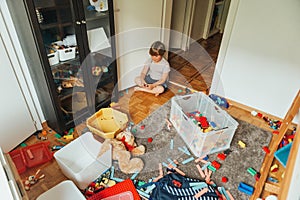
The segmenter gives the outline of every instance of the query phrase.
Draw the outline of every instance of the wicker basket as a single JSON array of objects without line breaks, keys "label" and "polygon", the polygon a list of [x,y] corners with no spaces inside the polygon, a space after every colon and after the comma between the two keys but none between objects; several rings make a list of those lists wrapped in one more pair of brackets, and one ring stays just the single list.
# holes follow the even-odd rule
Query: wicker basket
[{"label": "wicker basket", "polygon": [[88,118],[86,122],[88,127],[90,131],[104,138],[113,138],[120,132],[124,129],[125,129],[128,121],[128,119],[127,115],[119,111],[115,110],[111,108],[103,108],[96,112],[95,114]]}]

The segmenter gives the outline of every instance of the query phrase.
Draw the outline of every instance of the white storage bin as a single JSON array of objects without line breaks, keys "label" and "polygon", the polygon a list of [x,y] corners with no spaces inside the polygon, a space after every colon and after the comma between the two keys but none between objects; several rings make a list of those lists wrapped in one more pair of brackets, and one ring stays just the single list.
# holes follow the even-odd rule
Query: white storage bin
[{"label": "white storage bin", "polygon": [[74,181],[74,182],[80,189],[84,189],[93,181],[97,178],[104,172],[111,167],[112,163],[111,153],[111,148],[107,151],[101,156],[97,157],[102,145],[102,144],[94,138],[92,132],[87,132],[74,140],[58,151],[54,155],[55,158],[60,168],[65,176]]},{"label": "white storage bin", "polygon": [[59,56],[57,51],[53,52],[55,53],[51,53],[47,55],[50,66],[55,65],[59,63]]},{"label": "white storage bin", "polygon": [[45,192],[39,196],[38,196],[37,200],[72,200],[84,200],[86,199],[73,182],[69,180],[67,180],[62,182]]},{"label": "white storage bin", "polygon": [[[200,92],[182,96],[176,96],[171,99],[171,107],[170,120],[177,131],[194,155],[199,157],[205,155],[210,154],[228,149],[230,146],[231,141],[233,137],[238,124],[227,112],[223,110],[216,104],[206,95]],[[186,115],[199,110],[201,114],[207,118],[208,122],[214,122],[217,126],[217,128],[206,133],[202,132],[198,125],[195,124],[192,119]]]},{"label": "white storage bin", "polygon": [[59,60],[62,61],[66,61],[72,59],[74,59],[76,55],[76,47],[67,47],[69,48],[59,49],[57,50],[59,54]]}]

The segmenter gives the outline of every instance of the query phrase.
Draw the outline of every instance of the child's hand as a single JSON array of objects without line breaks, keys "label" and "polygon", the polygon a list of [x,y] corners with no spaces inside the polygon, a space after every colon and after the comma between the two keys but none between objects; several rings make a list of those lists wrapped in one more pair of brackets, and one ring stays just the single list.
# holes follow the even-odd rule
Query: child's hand
[{"label": "child's hand", "polygon": [[148,88],[149,85],[146,83],[144,83],[143,86],[143,88]]},{"label": "child's hand", "polygon": [[156,86],[153,84],[148,84],[147,88],[151,90]]}]

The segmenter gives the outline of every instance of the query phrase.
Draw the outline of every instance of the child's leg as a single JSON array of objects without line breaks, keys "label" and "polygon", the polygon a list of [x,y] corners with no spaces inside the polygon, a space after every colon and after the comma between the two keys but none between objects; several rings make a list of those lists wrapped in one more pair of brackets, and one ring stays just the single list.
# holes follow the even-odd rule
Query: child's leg
[{"label": "child's leg", "polygon": [[140,87],[142,87],[142,82],[140,76],[139,76],[135,78],[135,83]]},{"label": "child's leg", "polygon": [[156,95],[154,96],[157,96],[162,93],[164,92],[164,87],[159,85],[160,86],[157,86],[151,90],[147,88],[139,87],[135,87],[134,90],[137,91],[141,91],[151,93]]}]

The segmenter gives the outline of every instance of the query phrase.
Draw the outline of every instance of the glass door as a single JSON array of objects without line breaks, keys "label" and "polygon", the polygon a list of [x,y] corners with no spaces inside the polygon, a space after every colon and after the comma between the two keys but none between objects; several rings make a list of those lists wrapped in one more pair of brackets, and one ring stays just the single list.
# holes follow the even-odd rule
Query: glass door
[{"label": "glass door", "polygon": [[78,30],[76,23],[74,12],[74,7],[69,0],[34,0],[34,5],[44,47],[50,67],[53,80],[53,90],[55,90],[57,94],[59,107],[63,114],[63,118],[67,121],[72,121],[75,114],[84,113],[87,107],[87,100],[84,88],[85,81],[84,80],[81,68],[81,62],[83,53],[81,48],[79,48],[78,41],[78,35],[75,34]]},{"label": "glass door", "polygon": [[96,1],[90,0],[82,0],[82,3],[84,12],[81,12],[82,16],[86,25],[82,30],[86,38],[86,56],[83,64],[87,70],[88,80],[91,82],[90,87],[91,96],[92,96],[91,102],[92,108],[97,110],[102,107],[107,106],[112,101],[116,101],[117,88],[115,88],[117,80],[117,76],[115,56],[115,45],[113,36],[114,34],[113,13],[111,13],[113,10],[112,0],[100,0]]}]

